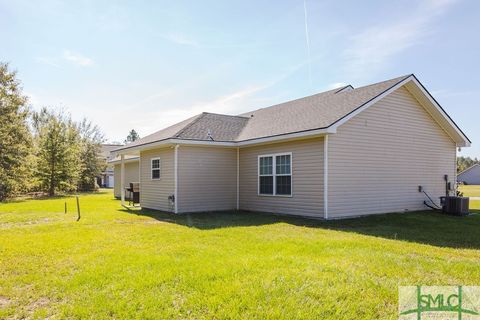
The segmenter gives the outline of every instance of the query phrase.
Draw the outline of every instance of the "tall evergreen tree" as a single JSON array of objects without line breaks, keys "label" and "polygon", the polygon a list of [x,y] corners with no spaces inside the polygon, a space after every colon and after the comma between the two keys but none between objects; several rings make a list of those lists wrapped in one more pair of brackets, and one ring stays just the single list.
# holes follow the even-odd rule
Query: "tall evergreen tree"
[{"label": "tall evergreen tree", "polygon": [[78,125],[81,140],[80,157],[82,164],[79,185],[79,189],[83,191],[90,191],[95,190],[98,186],[95,179],[105,170],[105,161],[102,161],[99,157],[101,150],[101,144],[104,140],[104,136],[98,126],[94,125],[86,119],[83,119]]},{"label": "tall evergreen tree", "polygon": [[54,196],[57,191],[63,191],[68,192],[76,190],[81,170],[80,147],[80,137],[78,129],[74,122],[62,111],[54,112],[44,108],[39,112],[33,114],[33,122],[36,134],[35,138],[36,146],[36,167],[35,174],[38,180],[41,189],[47,191],[50,196]]},{"label": "tall evergreen tree", "polygon": [[32,140],[27,121],[28,114],[27,99],[22,93],[20,84],[16,77],[16,72],[10,71],[7,63],[0,63],[0,201],[17,193],[26,191],[29,184],[30,153]]},{"label": "tall evergreen tree", "polygon": [[127,144],[135,141],[139,139],[140,139],[140,137],[138,133],[133,129],[129,132],[129,133],[126,140],[125,139],[125,144]]}]

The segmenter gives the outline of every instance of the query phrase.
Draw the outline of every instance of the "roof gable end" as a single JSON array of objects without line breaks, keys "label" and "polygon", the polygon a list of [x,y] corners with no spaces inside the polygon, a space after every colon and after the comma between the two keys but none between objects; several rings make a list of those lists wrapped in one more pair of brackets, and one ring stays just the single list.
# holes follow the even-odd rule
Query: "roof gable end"
[{"label": "roof gable end", "polygon": [[411,75],[400,78],[397,78],[400,80],[371,99],[364,103],[329,126],[331,129],[335,130],[340,126],[352,118],[403,86],[409,91],[426,110],[443,130],[448,134],[457,145],[459,147],[468,147],[472,143],[445,111],[418,80],[412,73]]}]

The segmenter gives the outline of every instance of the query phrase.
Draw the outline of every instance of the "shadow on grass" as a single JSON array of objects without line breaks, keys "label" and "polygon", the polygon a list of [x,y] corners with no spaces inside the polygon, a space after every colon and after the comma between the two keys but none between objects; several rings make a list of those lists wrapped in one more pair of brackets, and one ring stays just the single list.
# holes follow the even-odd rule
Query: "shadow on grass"
[{"label": "shadow on grass", "polygon": [[282,223],[313,228],[320,228],[354,233],[396,240],[400,240],[425,244],[442,247],[480,249],[480,210],[471,210],[472,214],[466,217],[458,217],[445,215],[441,213],[429,211],[405,213],[394,213],[368,216],[351,219],[335,220],[328,221],[252,212],[238,211],[183,214],[177,215],[170,213],[147,209],[120,209],[124,211],[133,214],[151,217],[157,220],[186,226],[203,230],[233,227],[248,227]]}]

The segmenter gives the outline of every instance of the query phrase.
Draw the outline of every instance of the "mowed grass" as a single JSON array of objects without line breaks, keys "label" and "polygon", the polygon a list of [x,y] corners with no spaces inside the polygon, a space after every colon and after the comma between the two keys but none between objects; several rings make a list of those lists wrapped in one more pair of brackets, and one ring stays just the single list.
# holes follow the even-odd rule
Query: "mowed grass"
[{"label": "mowed grass", "polygon": [[480,197],[480,185],[460,185],[459,187],[459,191],[460,191],[467,197]]},{"label": "mowed grass", "polygon": [[[178,216],[147,210],[124,210],[108,190],[96,194],[82,195],[80,199],[82,219],[76,223],[75,199],[71,197],[45,200],[29,200],[0,204],[0,318],[63,318],[212,319],[397,319],[398,285],[480,285],[480,214],[459,218],[432,212],[381,215],[363,218],[328,222],[242,212],[183,215]],[[65,201],[69,209],[68,214],[63,213]],[[473,207],[480,208],[480,202],[472,202]]]}]

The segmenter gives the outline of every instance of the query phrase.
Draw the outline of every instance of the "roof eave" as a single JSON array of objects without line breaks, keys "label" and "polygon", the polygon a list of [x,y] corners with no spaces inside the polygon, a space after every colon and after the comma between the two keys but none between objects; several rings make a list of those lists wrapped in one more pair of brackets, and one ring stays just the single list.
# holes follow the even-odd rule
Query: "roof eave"
[{"label": "roof eave", "polygon": [[[411,74],[373,98],[338,120],[329,127],[336,129],[340,126],[358,114],[365,110],[401,87],[408,84],[413,84],[416,89],[424,96],[431,106],[445,122],[446,125],[439,124],[449,135],[458,147],[469,147],[472,143],[451,118],[413,74]],[[438,118],[434,120],[438,122]]]},{"label": "roof eave", "polygon": [[[336,133],[338,127],[399,88],[407,84],[413,85],[416,90],[416,95],[421,94],[425,99],[429,106],[423,105],[427,112],[436,111],[437,118],[433,117],[455,142],[457,147],[468,147],[472,144],[468,138],[413,74],[412,74],[400,80],[389,88],[363,104],[348,114],[333,123],[327,127],[280,134],[272,136],[254,138],[246,140],[234,141],[214,141],[187,139],[183,139],[174,137],[133,146],[127,146],[112,151],[111,153],[115,155],[128,154],[138,155],[140,151],[145,150],[176,145],[195,145],[225,147],[239,147],[283,141],[313,137]],[[432,110],[429,111],[427,107]],[[442,123],[439,123],[440,119]]]},{"label": "roof eave", "polygon": [[310,138],[336,133],[336,128],[317,128],[319,129],[305,130],[305,131],[289,133],[272,136],[262,137],[248,140],[236,141],[212,141],[188,139],[171,138],[146,144],[123,148],[112,151],[112,155],[118,156],[119,155],[137,155],[141,151],[177,145],[195,145],[219,147],[242,147],[261,144],[287,141],[292,140]]},{"label": "roof eave", "polygon": [[427,111],[434,119],[443,129],[455,142],[458,147],[471,147],[471,141],[466,135],[446,112],[436,100],[416,77],[412,75],[408,84],[407,90],[414,95],[418,99],[414,91],[420,92],[426,103],[422,104]]}]

